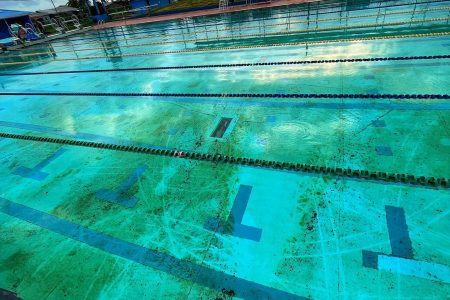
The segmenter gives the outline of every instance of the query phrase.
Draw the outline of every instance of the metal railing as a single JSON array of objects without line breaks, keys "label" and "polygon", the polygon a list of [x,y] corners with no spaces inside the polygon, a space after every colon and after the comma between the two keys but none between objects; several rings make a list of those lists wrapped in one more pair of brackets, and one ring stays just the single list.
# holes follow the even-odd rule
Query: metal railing
[{"label": "metal railing", "polygon": [[[69,19],[65,19],[61,17],[58,18],[58,20],[60,24],[66,31],[77,30],[82,29],[82,25],[81,25],[77,16],[73,14],[72,14]],[[74,29],[70,29],[69,26],[71,25]]]},{"label": "metal railing", "polygon": [[220,10],[224,10],[228,9],[229,5],[229,1],[227,0],[220,0],[219,3],[219,8]]}]

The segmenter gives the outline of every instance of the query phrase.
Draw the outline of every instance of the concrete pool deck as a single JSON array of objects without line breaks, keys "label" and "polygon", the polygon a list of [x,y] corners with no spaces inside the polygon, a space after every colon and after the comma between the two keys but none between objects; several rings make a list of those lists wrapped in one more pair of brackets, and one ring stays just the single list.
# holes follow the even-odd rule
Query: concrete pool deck
[{"label": "concrete pool deck", "polygon": [[252,4],[232,6],[225,10],[217,8],[186,12],[177,13],[165,15],[161,15],[141,18],[120,20],[98,25],[93,26],[94,29],[103,29],[123,26],[157,22],[165,21],[183,18],[187,18],[205,16],[244,11],[259,9],[291,5],[312,2],[316,2],[319,0],[280,0],[282,1],[268,2],[264,2]]}]

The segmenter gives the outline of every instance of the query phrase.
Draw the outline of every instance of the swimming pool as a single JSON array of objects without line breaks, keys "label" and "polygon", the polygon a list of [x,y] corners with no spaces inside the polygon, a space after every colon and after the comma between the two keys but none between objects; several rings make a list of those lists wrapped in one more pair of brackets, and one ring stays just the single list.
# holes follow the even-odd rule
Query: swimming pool
[{"label": "swimming pool", "polygon": [[424,1],[412,4],[408,1],[359,2],[326,1],[322,2],[100,30],[3,54],[0,58],[0,137],[2,190],[0,196],[0,288],[24,299],[229,299],[344,299],[395,298],[444,299],[450,296],[449,182],[450,174],[450,56],[449,17],[450,1]]}]

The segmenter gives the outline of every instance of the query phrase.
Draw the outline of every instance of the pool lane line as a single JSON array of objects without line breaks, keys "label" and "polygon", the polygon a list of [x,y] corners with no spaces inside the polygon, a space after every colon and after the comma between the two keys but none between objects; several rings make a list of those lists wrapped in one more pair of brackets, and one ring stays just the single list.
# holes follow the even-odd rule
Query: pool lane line
[{"label": "pool lane line", "polygon": [[348,26],[341,26],[311,29],[291,30],[247,34],[233,35],[213,37],[184,39],[180,40],[159,41],[143,43],[139,44],[119,45],[108,46],[88,48],[53,51],[38,52],[34,53],[15,55],[8,55],[3,57],[7,59],[19,57],[28,57],[39,56],[47,54],[54,54],[78,52],[98,50],[116,49],[142,47],[156,45],[165,45],[169,44],[202,42],[204,41],[215,42],[223,40],[229,40],[252,37],[262,37],[284,35],[291,35],[300,33],[304,33],[329,31],[353,29],[390,26],[394,26],[407,25],[419,23],[421,24],[430,22],[441,21],[449,21],[450,18],[432,18],[434,19],[416,20],[404,22],[389,22],[381,25],[377,23],[371,24],[364,24]]},{"label": "pool lane line", "polygon": [[245,67],[270,66],[279,65],[283,66],[294,65],[324,64],[337,63],[348,63],[371,62],[393,61],[416,60],[426,60],[445,59],[449,59],[450,55],[435,55],[431,56],[417,56],[395,57],[385,57],[363,58],[340,59],[326,60],[287,61],[257,63],[247,63],[225,64],[196,65],[178,66],[147,67],[135,68],[111,69],[102,69],[80,70],[57,71],[37,72],[7,73],[0,73],[0,76],[14,76],[37,75],[67,74],[76,73],[88,73],[111,72],[143,71],[169,70],[188,69],[199,69],[222,68]]},{"label": "pool lane line", "polygon": [[116,190],[112,190],[104,188],[99,189],[95,193],[96,197],[102,200],[121,205],[128,208],[133,208],[138,202],[138,198],[133,195],[127,195],[127,192],[137,183],[139,179],[142,175],[147,169],[146,165],[141,164],[134,169],[132,173],[128,176]]},{"label": "pool lane line", "polygon": [[360,170],[348,168],[341,168],[277,161],[264,160],[242,157],[235,157],[218,154],[212,154],[189,151],[165,150],[158,148],[127,145],[111,144],[106,143],[46,137],[27,135],[15,134],[0,132],[0,137],[9,139],[22,140],[56,144],[77,146],[127,152],[156,155],[161,156],[170,156],[175,158],[206,161],[213,163],[227,163],[235,165],[249,166],[266,169],[287,170],[294,172],[312,173],[337,177],[352,178],[364,181],[376,181],[400,183],[414,186],[418,186],[447,189],[450,188],[450,179],[431,176],[420,176],[409,174],[391,173],[376,171]]},{"label": "pool lane line", "polygon": [[216,217],[209,217],[202,228],[204,228],[210,231],[219,233],[225,235],[230,235],[244,239],[260,242],[263,230],[260,228],[243,224],[244,215],[247,208],[253,187],[249,185],[241,184],[235,197],[232,206],[229,216],[226,220]]},{"label": "pool lane line", "polygon": [[410,237],[404,208],[386,205],[385,207],[388,232],[390,242],[391,254],[387,254],[380,252],[376,252],[368,250],[362,250],[362,265],[367,268],[386,271],[408,276],[413,276],[442,283],[450,283],[450,266],[431,262],[417,260],[414,256],[413,244]]},{"label": "pool lane line", "polygon": [[[52,45],[53,48],[58,48],[78,46],[93,44],[108,43],[114,43],[122,41],[128,41],[144,39],[152,38],[165,37],[206,33],[210,33],[226,31],[238,29],[240,30],[244,29],[261,28],[261,25],[251,25],[253,26],[226,27],[221,29],[211,30],[204,30],[188,32],[183,32],[171,34],[167,34],[151,35],[144,36],[131,38],[127,38],[111,40],[105,40],[98,40],[90,42],[78,43],[73,43],[69,45]],[[334,21],[339,21],[351,19],[380,16],[377,14],[368,14],[370,15],[357,16],[353,16],[337,18],[331,18],[319,20],[313,22],[309,21],[295,21],[287,23],[266,24],[262,27],[271,27],[292,25],[299,24],[316,23]],[[398,12],[387,13],[382,15],[396,15],[400,14],[424,12],[435,11],[450,10],[450,6],[448,7],[427,9],[414,11]],[[10,51],[18,51],[23,52],[27,50],[36,50],[34,49],[16,49]],[[178,30],[182,30],[186,28],[182,28]],[[197,27],[203,27],[202,25]],[[380,25],[381,27],[385,25]]]},{"label": "pool lane line", "polygon": [[178,53],[191,53],[215,51],[229,51],[241,49],[266,48],[275,47],[282,47],[304,45],[320,45],[338,43],[342,43],[360,41],[388,40],[393,39],[416,38],[426,37],[445,36],[450,35],[450,31],[446,32],[413,34],[405,35],[396,35],[373,37],[344,39],[328,40],[308,41],[284,43],[278,44],[250,45],[240,46],[207,48],[178,50],[168,51],[149,52],[129,54],[98,56],[56,59],[50,60],[35,60],[16,62],[0,63],[0,66],[20,65],[33,63],[37,62],[44,63],[68,61],[90,60],[97,59],[107,59],[129,57],[139,57],[153,55],[180,54]]},{"label": "pool lane line", "polygon": [[[95,34],[89,34],[88,38],[76,39],[71,39],[72,41],[81,40],[92,39],[102,37],[121,36],[134,35],[144,33],[158,32],[165,31],[179,30],[179,27],[171,27],[167,28],[161,27],[156,27],[160,29],[154,30],[140,30],[140,32],[121,33],[115,34],[108,33],[105,31],[112,28],[100,29],[96,29],[97,33]],[[319,15],[323,15],[340,13],[344,12],[345,13],[363,10],[377,10],[381,8],[389,8],[399,6],[411,6],[416,3],[409,4],[401,4],[391,5],[369,8],[361,8],[350,10],[340,10],[332,12],[322,12],[316,13]],[[232,24],[238,24],[256,22],[264,22],[269,20],[286,19],[289,17],[273,17],[271,18],[258,19],[236,22],[232,22]],[[190,27],[184,27],[185,29],[189,29],[199,27],[208,27],[225,24],[223,23],[208,23],[204,24],[195,24]],[[432,1],[417,3],[418,4],[438,3],[449,2],[448,0],[442,1]],[[129,27],[137,27],[144,24],[133,24],[132,25],[118,26],[114,28]],[[291,17],[308,17],[307,13],[303,14],[289,16]],[[293,13],[303,11],[307,12],[307,10],[298,10]],[[318,20],[310,20],[310,23],[314,23]],[[99,35],[100,31],[106,34],[104,35]],[[284,14],[288,14],[293,12],[283,13]],[[188,19],[194,19],[198,17],[196,17]],[[89,36],[94,36],[90,39]],[[325,6],[324,9],[328,9]],[[335,6],[338,7],[343,7],[341,6]]]},{"label": "pool lane line", "polygon": [[189,259],[181,259],[163,251],[159,251],[144,247],[83,226],[33,208],[0,197],[0,212],[49,231],[108,253],[170,275],[208,288],[220,293],[232,291],[234,296],[243,299],[275,299],[298,300],[307,300],[307,298],[242,278],[235,275],[206,266],[200,263],[193,262]]},{"label": "pool lane line", "polygon": [[93,92],[44,92],[0,92],[0,96],[80,96],[89,97],[93,96],[102,97],[192,97],[196,98],[200,97],[211,98],[284,98],[307,99],[315,98],[338,99],[450,99],[450,94],[313,94],[299,93],[293,94],[261,93],[257,94],[249,93],[125,93],[119,92],[115,93]]},{"label": "pool lane line", "polygon": [[20,166],[16,169],[13,172],[13,174],[26,178],[33,179],[39,181],[41,181],[45,179],[50,174],[43,171],[44,168],[59,157],[64,154],[67,150],[63,148],[60,148],[54,152],[39,163],[34,167],[33,168],[29,168],[24,166]]},{"label": "pool lane line", "polygon": [[403,208],[386,205],[385,207],[388,232],[391,248],[391,252],[393,256],[395,256],[410,259],[414,258],[412,243],[409,234],[408,226],[406,222],[406,218],[405,213]]}]

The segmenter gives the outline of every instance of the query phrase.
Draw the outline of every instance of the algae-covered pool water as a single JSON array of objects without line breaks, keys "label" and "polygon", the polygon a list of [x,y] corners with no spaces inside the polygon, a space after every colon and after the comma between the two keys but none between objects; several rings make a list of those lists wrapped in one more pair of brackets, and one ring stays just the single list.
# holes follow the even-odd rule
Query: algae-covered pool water
[{"label": "algae-covered pool water", "polygon": [[0,225],[0,296],[27,299],[448,299],[450,295],[450,113],[450,1],[326,1],[314,3],[98,30],[0,55]]}]

